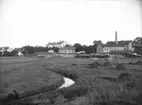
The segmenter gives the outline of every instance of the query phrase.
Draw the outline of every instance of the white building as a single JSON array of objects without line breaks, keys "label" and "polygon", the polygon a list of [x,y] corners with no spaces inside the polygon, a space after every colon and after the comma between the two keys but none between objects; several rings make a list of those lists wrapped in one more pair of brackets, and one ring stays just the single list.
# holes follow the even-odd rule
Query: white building
[{"label": "white building", "polygon": [[75,54],[75,47],[64,47],[59,49],[59,53],[64,54]]},{"label": "white building", "polygon": [[60,48],[64,47],[68,44],[70,44],[70,43],[63,41],[59,41],[61,42],[57,42],[49,43],[45,46],[51,48],[53,47],[57,47]]},{"label": "white building", "polygon": [[112,51],[123,51],[121,52],[126,51],[134,51],[134,49],[132,45],[132,40],[128,40],[124,41],[123,40],[121,41],[117,41],[117,32],[115,32],[115,41],[111,41],[107,42],[104,46],[103,44],[103,53],[110,53]]},{"label": "white building", "polygon": [[17,54],[18,56],[22,56],[23,54],[23,53],[19,51]]}]

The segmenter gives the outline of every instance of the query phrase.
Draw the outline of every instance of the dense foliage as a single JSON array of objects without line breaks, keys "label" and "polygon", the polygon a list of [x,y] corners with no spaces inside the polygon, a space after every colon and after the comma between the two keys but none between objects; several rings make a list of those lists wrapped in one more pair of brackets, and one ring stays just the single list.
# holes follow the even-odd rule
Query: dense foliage
[{"label": "dense foliage", "polygon": [[136,38],[135,38],[133,42],[134,52],[138,54],[142,54],[142,37],[138,37]]},{"label": "dense foliage", "polygon": [[28,46],[24,46],[20,48],[16,48],[11,51],[8,51],[6,48],[5,51],[1,52],[3,51],[0,51],[0,56],[14,56],[18,55],[19,50],[23,55],[35,54],[37,52],[48,52],[49,50],[53,50],[54,52],[58,52],[59,48],[55,47],[51,48],[39,46],[34,46],[36,47],[32,46],[26,45]]}]

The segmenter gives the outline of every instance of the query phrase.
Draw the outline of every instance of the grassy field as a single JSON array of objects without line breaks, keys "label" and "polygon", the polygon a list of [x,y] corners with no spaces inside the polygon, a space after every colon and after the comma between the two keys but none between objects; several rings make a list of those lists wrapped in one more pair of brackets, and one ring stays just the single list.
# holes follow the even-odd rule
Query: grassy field
[{"label": "grassy field", "polygon": [[[142,98],[142,65],[135,64],[138,60],[142,60],[141,58],[128,58],[121,61],[126,68],[126,69],[121,68],[116,70],[117,63],[110,61],[110,65],[104,66],[102,65],[108,60],[99,60],[95,61],[90,59],[72,58],[64,58],[60,57],[48,58],[22,57],[13,57],[15,58],[9,57],[11,58],[0,58],[0,62],[1,66],[0,71],[1,84],[0,86],[1,90],[0,92],[4,94],[10,92],[14,89],[17,89],[23,96],[23,93],[30,94],[36,91],[39,91],[53,85],[60,85],[62,80],[61,75],[72,78],[76,83],[70,87],[59,90],[48,91],[29,97],[25,98],[25,100],[29,100],[36,103],[43,103],[46,105],[49,101],[54,100],[55,105],[93,105],[124,105],[129,104],[140,105],[142,104],[140,98]],[[123,78],[117,78],[123,73],[129,73],[131,76]],[[98,62],[99,66],[95,68],[89,65],[94,62]]]},{"label": "grassy field", "polygon": [[54,86],[54,88],[58,87],[59,86],[64,82],[62,78],[62,76],[50,71],[44,70],[46,69],[42,67],[39,62],[43,61],[43,59],[38,59],[31,57],[13,57],[15,58],[9,57],[11,58],[7,57],[9,58],[1,58],[0,60],[1,64],[0,69],[0,99],[2,99],[6,97],[9,92],[10,94],[13,90],[17,90],[20,94],[21,97],[24,97],[32,94],[36,94],[40,92],[41,91],[47,90]]}]

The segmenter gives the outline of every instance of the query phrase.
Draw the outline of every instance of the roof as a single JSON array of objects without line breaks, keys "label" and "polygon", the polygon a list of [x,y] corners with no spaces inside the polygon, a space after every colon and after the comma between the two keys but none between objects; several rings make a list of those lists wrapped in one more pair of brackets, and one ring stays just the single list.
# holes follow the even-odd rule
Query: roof
[{"label": "roof", "polygon": [[107,44],[103,45],[103,47],[126,47],[124,45],[118,44]]},{"label": "roof", "polygon": [[131,42],[133,41],[131,40],[123,41],[122,39],[122,41],[118,41],[118,43],[117,45],[115,41],[108,41],[105,45],[104,43],[103,47],[124,47],[130,43]]},{"label": "roof", "polygon": [[51,42],[46,45],[52,45],[61,44],[65,42],[66,41],[62,41],[58,42],[52,42],[54,43]]},{"label": "roof", "polygon": [[[118,41],[118,44],[124,45],[128,45],[131,41],[132,43],[132,40],[123,41],[122,39],[122,41]],[[116,44],[116,42],[114,41],[109,41],[105,44]]]}]

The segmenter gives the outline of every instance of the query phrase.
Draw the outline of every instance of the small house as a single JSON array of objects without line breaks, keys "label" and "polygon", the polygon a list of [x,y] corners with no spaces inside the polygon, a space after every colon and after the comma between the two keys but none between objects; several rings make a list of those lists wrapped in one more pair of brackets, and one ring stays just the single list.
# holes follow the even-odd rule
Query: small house
[{"label": "small house", "polygon": [[59,49],[59,53],[62,54],[74,54],[75,52],[75,47],[71,47],[67,46],[69,47],[64,47]]}]

